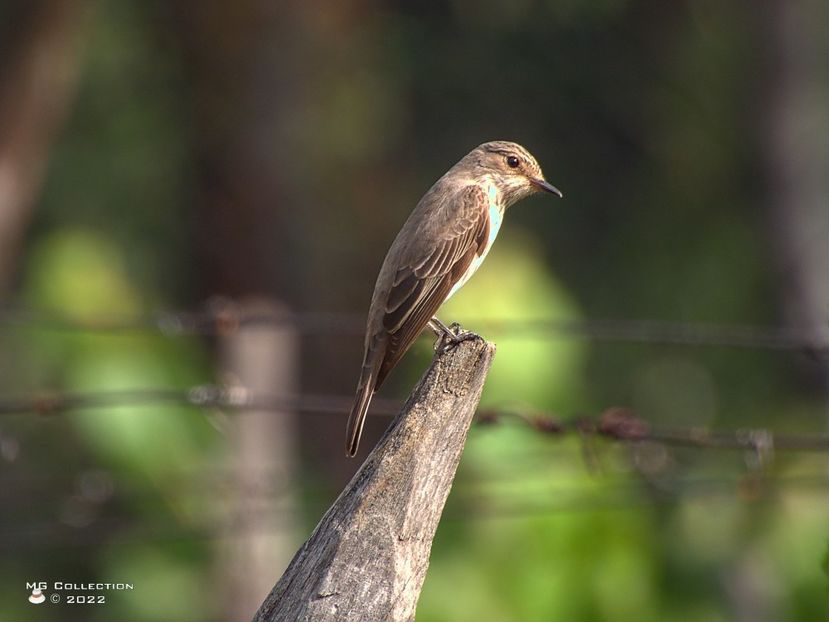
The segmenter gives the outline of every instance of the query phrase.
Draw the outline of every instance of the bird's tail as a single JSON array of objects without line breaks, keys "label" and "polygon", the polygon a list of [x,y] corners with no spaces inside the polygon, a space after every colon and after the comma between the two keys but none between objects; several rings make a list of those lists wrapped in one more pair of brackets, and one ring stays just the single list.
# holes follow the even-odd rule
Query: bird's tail
[{"label": "bird's tail", "polygon": [[346,455],[353,458],[357,452],[368,408],[374,393],[375,384],[374,379],[374,370],[370,367],[368,368],[364,367],[359,381],[354,404],[351,411],[347,425],[346,436]]}]

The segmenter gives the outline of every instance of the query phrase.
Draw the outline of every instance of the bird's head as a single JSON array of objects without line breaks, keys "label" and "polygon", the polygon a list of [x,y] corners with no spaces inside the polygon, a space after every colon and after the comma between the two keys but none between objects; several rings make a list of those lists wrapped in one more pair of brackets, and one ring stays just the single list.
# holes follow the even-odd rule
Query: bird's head
[{"label": "bird's head", "polygon": [[464,158],[461,162],[468,166],[473,177],[490,176],[501,191],[507,206],[538,191],[563,196],[558,189],[545,180],[540,166],[534,157],[524,148],[516,143],[505,141],[492,141],[480,145]]}]

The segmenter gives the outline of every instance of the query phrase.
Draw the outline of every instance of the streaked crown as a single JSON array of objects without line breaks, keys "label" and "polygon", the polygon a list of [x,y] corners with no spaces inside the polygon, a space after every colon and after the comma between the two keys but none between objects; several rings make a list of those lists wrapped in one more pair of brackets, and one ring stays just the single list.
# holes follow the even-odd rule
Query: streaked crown
[{"label": "streaked crown", "polygon": [[509,206],[519,200],[531,194],[543,191],[561,194],[546,182],[540,166],[534,156],[526,149],[517,143],[506,141],[491,141],[479,145],[453,167],[451,173],[458,175],[467,175],[474,179],[491,179],[501,192],[505,206]]}]

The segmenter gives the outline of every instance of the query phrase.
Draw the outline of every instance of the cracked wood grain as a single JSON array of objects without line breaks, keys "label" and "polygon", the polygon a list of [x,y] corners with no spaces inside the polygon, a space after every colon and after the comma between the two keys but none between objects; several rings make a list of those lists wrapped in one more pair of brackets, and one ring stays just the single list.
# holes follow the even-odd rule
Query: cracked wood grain
[{"label": "cracked wood grain", "polygon": [[496,347],[478,337],[461,343],[447,352],[439,352],[382,439],[322,519],[256,613],[254,622],[383,621],[413,621],[417,601],[425,578],[433,538],[460,459],[466,438]]}]

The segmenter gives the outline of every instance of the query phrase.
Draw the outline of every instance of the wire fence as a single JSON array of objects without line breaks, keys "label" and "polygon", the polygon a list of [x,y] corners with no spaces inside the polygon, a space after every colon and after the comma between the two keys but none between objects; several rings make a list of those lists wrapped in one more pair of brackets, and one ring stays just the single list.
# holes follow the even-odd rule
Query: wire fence
[{"label": "wire fence", "polygon": [[[126,316],[107,316],[79,319],[64,314],[9,305],[0,309],[0,326],[22,329],[113,334],[154,332],[166,336],[228,336],[245,327],[289,327],[304,335],[363,336],[364,318],[358,314],[309,312],[295,313],[264,306],[256,308],[223,298],[214,298],[196,311],[169,311]],[[512,320],[474,317],[468,324],[506,337],[538,339],[580,338],[588,340],[650,344],[744,348],[755,350],[800,351],[822,358],[829,356],[829,325],[823,330],[738,324],[716,324],[638,320]],[[205,385],[182,388],[152,388],[91,392],[42,391],[19,397],[0,396],[0,416],[25,414],[56,415],[75,411],[129,406],[176,405],[207,409],[343,415],[351,407],[351,395],[321,395],[307,394],[287,396],[256,394],[241,386]],[[544,434],[555,436],[570,434],[601,437],[622,442],[656,442],[664,445],[717,449],[753,449],[759,454],[776,450],[829,452],[829,437],[780,435],[764,429],[714,432],[703,428],[655,430],[624,408],[610,408],[597,418],[575,417],[569,419],[508,409],[488,409],[479,413],[478,420],[486,424],[511,417]],[[395,415],[402,402],[375,397],[370,415]]]},{"label": "wire fence", "polygon": [[[596,416],[576,416],[564,418],[550,413],[509,408],[481,408],[476,416],[476,423],[487,425],[512,420],[542,434],[553,437],[576,435],[580,437],[596,437],[624,443],[650,442],[675,447],[734,450],[748,449],[766,457],[775,451],[829,452],[829,436],[776,434],[765,428],[716,431],[701,427],[663,429],[655,427],[625,407],[611,407]],[[352,405],[353,395],[308,395],[285,396],[256,394],[244,387],[234,386],[227,387],[205,384],[182,389],[139,389],[82,393],[49,391],[18,398],[0,399],[0,416],[35,414],[46,416],[64,415],[81,410],[103,410],[115,407],[131,407],[175,405],[229,411],[267,411],[276,415],[290,413],[344,417]],[[368,413],[373,416],[394,416],[403,404],[399,400],[375,398]]]},{"label": "wire fence", "polygon": [[[761,477],[754,473],[734,476],[678,476],[673,478],[670,486],[650,486],[643,480],[610,481],[594,487],[575,485],[546,486],[537,490],[517,492],[502,488],[492,489],[477,488],[461,481],[453,489],[452,501],[445,507],[444,520],[461,522],[521,519],[533,516],[616,511],[639,511],[673,505],[681,501],[696,503],[733,503],[735,498],[747,503],[774,499],[790,493],[814,495],[823,500],[829,488],[829,476],[817,473],[802,473]],[[265,530],[269,533],[289,533],[296,521],[298,511],[295,506],[281,504],[281,492],[262,490],[261,500],[271,504],[242,507],[226,502],[219,511],[188,518],[175,515],[149,490],[135,491],[117,481],[110,496],[69,516],[43,517],[36,521],[17,521],[0,525],[0,551],[50,550],[56,547],[97,548],[111,540],[148,542],[160,541],[216,540],[231,534],[251,535],[254,530]],[[119,500],[128,499],[132,502],[139,500],[146,509],[152,503],[159,504],[152,516],[136,516],[124,513]],[[318,492],[310,502],[324,510],[336,495]],[[252,491],[245,491],[244,496],[250,502]],[[206,494],[217,494],[214,486]],[[262,516],[269,518],[265,524],[258,518]]]},{"label": "wire fence", "polygon": [[[552,339],[573,338],[604,342],[720,347],[765,350],[799,351],[818,356],[829,355],[829,325],[815,329],[786,326],[767,326],[738,323],[730,324],[633,319],[515,319],[472,317],[466,323],[477,330],[494,332],[503,337],[529,339]],[[105,333],[155,332],[167,337],[229,335],[246,326],[290,327],[304,335],[363,336],[365,316],[351,313],[301,312],[282,312],[274,310],[253,310],[227,299],[216,299],[209,302],[197,311],[174,311],[125,316],[104,316],[96,318],[76,319],[62,314],[10,306],[0,309],[0,326],[57,331]]]},{"label": "wire fence", "polygon": [[[562,417],[552,413],[516,408],[481,408],[475,417],[478,426],[517,424],[552,440],[576,438],[582,442],[582,455],[589,469],[595,468],[594,440],[628,448],[633,454],[647,446],[704,451],[740,451],[746,469],[741,473],[730,472],[727,477],[690,477],[673,473],[671,486],[661,488],[663,496],[648,494],[636,480],[611,484],[594,493],[574,490],[521,496],[499,495],[497,503],[492,503],[492,496],[459,486],[458,506],[476,505],[475,518],[501,518],[539,513],[628,508],[683,497],[752,496],[759,479],[773,479],[775,491],[783,488],[824,493],[829,487],[829,475],[825,471],[782,475],[768,473],[777,453],[788,452],[829,454],[829,436],[822,434],[784,434],[765,428],[717,430],[704,427],[666,428],[655,426],[624,407],[611,407],[598,414]],[[352,313],[291,313],[257,310],[219,298],[196,310],[79,319],[56,313],[13,307],[0,308],[0,330],[111,334],[153,333],[172,338],[191,336],[231,336],[244,327],[288,327],[302,335],[363,337],[364,317]],[[806,353],[821,361],[829,360],[829,331],[742,324],[712,324],[635,320],[513,320],[473,317],[467,324],[482,332],[517,339],[584,339],[589,341],[710,347]],[[103,417],[114,408],[135,408],[139,417],[143,407],[178,406],[206,412],[218,410],[229,412],[264,411],[279,416],[285,414],[346,417],[354,396],[313,394],[273,395],[254,392],[245,387],[205,384],[180,388],[158,387],[96,392],[40,391],[20,396],[0,396],[0,416],[64,416],[81,411],[100,411]],[[70,526],[47,522],[40,526],[0,525],[0,539],[6,546],[33,546],[40,542],[92,546],[97,542],[97,530],[86,539]],[[152,539],[211,538],[223,530],[212,524],[188,530],[174,524],[149,526],[143,535]],[[369,415],[390,417],[400,411],[401,400],[374,398]],[[113,517],[109,524],[115,531],[135,528],[130,518]],[[506,479],[527,482],[527,468],[518,473],[507,472]],[[653,475],[634,463],[632,471],[647,481]],[[273,497],[273,490],[267,486],[262,494]],[[452,507],[447,508],[447,518],[452,519]],[[549,459],[553,451],[540,458]]]},{"label": "wire fence", "polygon": [[[601,466],[595,440],[630,449],[626,476],[619,479],[618,467],[600,485],[587,487],[557,483],[548,467],[559,450],[522,452],[523,463],[508,461],[494,479],[460,480],[446,513],[446,520],[506,520],[553,514],[617,511],[637,511],[682,500],[700,502],[769,500],[788,493],[824,496],[829,488],[829,473],[817,463],[806,463],[804,469],[772,471],[777,452],[829,454],[829,436],[776,434],[767,429],[712,430],[700,427],[662,429],[636,416],[630,409],[614,407],[594,416],[559,417],[549,413],[511,408],[481,408],[475,417],[476,428],[516,424],[555,442],[569,438],[581,441],[581,456],[589,473],[609,475]],[[104,474],[104,485],[81,486],[93,489],[93,499],[76,512],[32,523],[24,519],[0,521],[0,549],[7,551],[47,550],[55,547],[94,548],[111,538],[143,541],[210,541],[235,532],[250,534],[251,527],[262,529],[249,507],[201,517],[198,522],[179,522],[160,506],[161,515],[150,519],[118,514],[118,499],[151,503],[162,493],[98,470],[95,479]],[[250,410],[265,410],[279,416],[293,412],[343,417],[351,403],[351,395],[281,396],[256,395],[242,388],[201,385],[182,390],[157,389],[78,394],[54,392],[15,401],[0,401],[0,411],[7,415],[36,413],[44,417],[65,416],[79,410],[99,409],[103,417],[111,407],[174,405],[241,413]],[[177,494],[195,497],[237,495],[279,505],[287,484],[284,473],[258,473],[243,491],[231,470],[217,468],[212,472],[175,473]],[[696,475],[666,459],[655,470],[637,456],[653,446],[704,451],[738,451],[744,466],[742,471],[729,468],[727,473]],[[61,486],[53,473],[18,481],[15,475],[0,477],[0,489],[15,496],[14,488],[25,489],[29,503],[36,503],[40,491],[47,501],[57,494],[71,500],[79,496],[71,491],[85,475],[63,472]],[[295,524],[297,508],[266,508],[270,533],[281,531],[283,525]],[[370,414],[385,417],[396,414],[402,403],[395,400],[378,400]],[[304,491],[304,496],[323,508],[332,500],[324,491]],[[572,447],[567,459],[572,464]]]},{"label": "wire fence", "polygon": [[[302,514],[296,505],[296,489],[287,495],[269,485],[256,489],[240,489],[239,483],[226,474],[224,478],[194,486],[178,477],[176,494],[177,503],[187,506],[202,506],[204,498],[221,499],[222,503],[197,516],[175,515],[164,501],[170,491],[132,485],[125,479],[114,479],[111,492],[106,498],[87,500],[70,491],[33,489],[30,504],[41,504],[55,498],[62,501],[57,512],[39,516],[33,521],[20,517],[0,523],[0,548],[52,543],[75,545],[89,537],[88,546],[101,545],[101,531],[117,525],[123,539],[153,537],[146,529],[162,528],[175,538],[217,538],[219,533],[249,532],[249,524],[260,525],[259,511],[269,518],[268,530],[278,532],[295,523]],[[818,495],[816,501],[824,505],[829,485],[829,477],[817,471],[786,474],[763,474],[754,471],[740,474],[701,475],[677,473],[662,481],[642,476],[621,478],[615,475],[587,485],[582,481],[564,483],[549,475],[538,474],[528,480],[526,474],[495,484],[461,476],[453,487],[453,495],[444,515],[447,520],[472,521],[521,518],[533,515],[614,511],[649,511],[660,506],[685,502],[732,503],[736,500],[747,504],[777,499],[790,495]],[[322,514],[336,496],[337,492],[303,487],[302,494],[303,504],[310,515]],[[123,513],[124,505],[139,503],[148,514],[138,517]],[[241,498],[247,502],[240,508],[234,501]],[[270,482],[277,478],[270,472]]]},{"label": "wire fence", "polygon": [[[156,388],[85,392],[40,391],[23,397],[0,398],[0,416],[10,415],[35,414],[47,416],[60,415],[82,410],[110,409],[114,407],[130,407],[176,405],[207,409],[217,409],[233,411],[266,411],[275,413],[342,414],[350,408],[354,397],[333,395],[312,395],[282,396],[254,394],[244,386],[227,387],[205,384],[182,389],[168,388]],[[399,400],[376,398],[372,403],[371,415],[394,415],[401,404]]]}]

